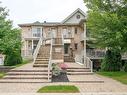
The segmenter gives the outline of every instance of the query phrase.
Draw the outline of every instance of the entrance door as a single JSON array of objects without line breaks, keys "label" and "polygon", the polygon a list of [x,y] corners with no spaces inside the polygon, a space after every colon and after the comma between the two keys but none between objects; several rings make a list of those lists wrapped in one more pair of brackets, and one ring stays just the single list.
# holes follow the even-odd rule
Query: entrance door
[{"label": "entrance door", "polygon": [[64,44],[64,54],[69,54],[69,48],[70,44]]}]

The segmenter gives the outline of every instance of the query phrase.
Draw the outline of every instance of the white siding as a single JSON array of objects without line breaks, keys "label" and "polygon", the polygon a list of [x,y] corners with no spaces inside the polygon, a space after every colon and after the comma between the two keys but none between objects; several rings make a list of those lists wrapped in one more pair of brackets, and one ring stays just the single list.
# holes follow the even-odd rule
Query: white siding
[{"label": "white siding", "polygon": [[[70,19],[69,19],[64,23],[73,23],[78,24],[81,20],[81,19],[85,19],[85,17],[79,12],[77,12],[77,13],[73,15]],[[78,19],[77,20],[77,15],[80,15],[80,19]]]}]

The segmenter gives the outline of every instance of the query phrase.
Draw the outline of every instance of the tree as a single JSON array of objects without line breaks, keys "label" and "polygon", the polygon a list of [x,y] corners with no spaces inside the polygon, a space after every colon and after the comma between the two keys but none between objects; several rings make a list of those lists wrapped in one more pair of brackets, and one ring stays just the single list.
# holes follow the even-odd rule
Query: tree
[{"label": "tree", "polygon": [[[102,48],[106,48],[110,51],[113,51],[117,50],[120,52],[118,53],[125,52],[127,49],[127,16],[127,0],[84,0],[85,3],[88,8],[88,18],[87,25],[90,30],[91,34],[91,38],[92,37],[96,39],[94,42],[96,46]],[[109,60],[110,64],[114,64],[110,62],[115,62],[110,60],[113,60],[111,59]],[[112,53],[114,52],[110,52]],[[105,59],[107,59],[106,57]]]},{"label": "tree", "polygon": [[118,50],[107,50],[106,53],[106,55],[102,63],[101,68],[102,71],[120,71],[121,67],[120,69],[121,65],[121,56]]},{"label": "tree", "polygon": [[20,54],[21,48],[21,41],[20,30],[12,27],[12,20],[11,22],[8,18],[7,20],[8,12],[8,10],[6,8],[0,7],[0,53],[4,54],[5,56],[6,54],[5,61],[5,65],[14,65],[20,63],[22,63],[21,52]]}]

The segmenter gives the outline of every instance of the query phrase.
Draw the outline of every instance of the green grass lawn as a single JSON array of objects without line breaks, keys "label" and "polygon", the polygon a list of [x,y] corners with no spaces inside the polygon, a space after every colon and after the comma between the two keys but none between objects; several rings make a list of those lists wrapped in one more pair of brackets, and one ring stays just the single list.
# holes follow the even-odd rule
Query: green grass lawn
[{"label": "green grass lawn", "polygon": [[0,78],[3,78],[6,74],[7,73],[1,72],[0,73]]},{"label": "green grass lawn", "polygon": [[50,86],[45,86],[39,89],[37,92],[42,93],[79,93],[79,91],[77,87],[72,85],[52,85]]},{"label": "green grass lawn", "polygon": [[118,81],[124,84],[127,84],[127,72],[97,72],[97,74],[109,77]]}]

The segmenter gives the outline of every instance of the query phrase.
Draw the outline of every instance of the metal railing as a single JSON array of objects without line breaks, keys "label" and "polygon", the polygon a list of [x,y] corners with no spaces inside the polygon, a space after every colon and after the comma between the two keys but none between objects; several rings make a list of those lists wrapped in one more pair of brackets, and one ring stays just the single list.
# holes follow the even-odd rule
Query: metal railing
[{"label": "metal railing", "polygon": [[83,64],[84,63],[83,60],[84,62],[83,57],[81,54],[76,54],[74,60],[75,58],[75,62],[78,63]]},{"label": "metal railing", "polygon": [[24,49],[26,50],[21,50],[21,53],[22,57],[32,57],[33,53],[33,49]]},{"label": "metal railing", "polygon": [[85,68],[89,68],[92,73],[93,71],[93,63],[90,58],[86,56],[84,59],[84,51],[80,51],[82,52],[80,54],[76,54],[75,57],[75,62],[79,64],[81,64],[85,66]]},{"label": "metal railing", "polygon": [[85,63],[86,67],[85,65],[86,68],[90,68],[90,71],[93,72],[93,63],[90,59],[89,57],[86,57]]},{"label": "metal railing", "polygon": [[34,33],[33,32],[32,37],[41,37],[41,33]]},{"label": "metal railing", "polygon": [[52,48],[53,42],[53,38],[51,38],[50,51],[50,53],[48,65],[48,82],[50,78],[50,73],[52,62]]},{"label": "metal railing", "polygon": [[100,57],[104,57],[106,52],[105,50],[92,49],[86,49],[86,55],[89,57],[94,57],[99,58]]},{"label": "metal railing", "polygon": [[73,38],[72,34],[64,34],[63,37],[66,38]]},{"label": "metal railing", "polygon": [[38,42],[37,46],[33,54],[33,62],[34,64],[37,57],[39,50],[42,44],[43,39],[41,37]]}]

